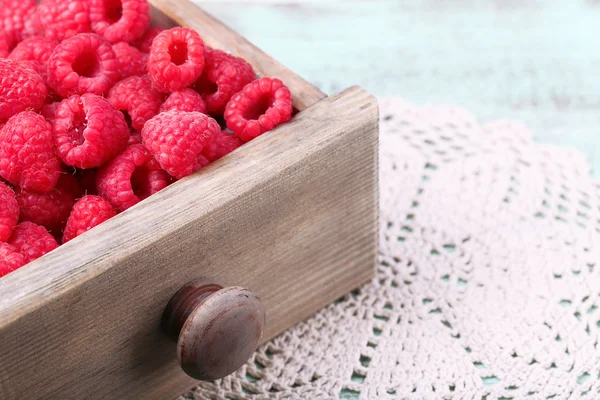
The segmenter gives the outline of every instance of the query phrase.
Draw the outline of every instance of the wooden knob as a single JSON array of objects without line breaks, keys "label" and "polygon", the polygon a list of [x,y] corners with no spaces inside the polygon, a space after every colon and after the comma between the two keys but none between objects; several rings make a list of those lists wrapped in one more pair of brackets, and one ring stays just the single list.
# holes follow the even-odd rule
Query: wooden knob
[{"label": "wooden knob", "polygon": [[265,311],[261,300],[255,293],[246,288],[236,287],[227,288],[201,280],[196,280],[189,283],[176,293],[165,309],[162,320],[162,327],[165,333],[177,342],[177,355],[182,369],[190,376],[199,380],[210,381],[222,378],[236,371],[249,359],[258,346],[262,337],[265,323]]}]

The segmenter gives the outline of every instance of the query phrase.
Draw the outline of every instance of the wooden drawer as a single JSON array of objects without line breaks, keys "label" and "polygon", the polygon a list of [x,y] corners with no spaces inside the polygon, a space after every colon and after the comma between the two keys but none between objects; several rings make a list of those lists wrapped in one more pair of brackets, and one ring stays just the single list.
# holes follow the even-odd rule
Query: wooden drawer
[{"label": "wooden drawer", "polygon": [[152,0],[156,23],[188,26],[197,30],[211,47],[222,49],[247,59],[260,74],[281,78],[291,89],[298,115],[290,122],[254,140],[215,163],[173,185],[51,253],[0,280],[0,399],[173,399],[196,382],[181,371],[176,357],[175,344],[160,329],[161,316],[169,300],[184,284],[198,277],[226,286],[241,285],[258,293],[267,312],[263,343],[373,277],[376,263],[378,214],[377,161],[378,112],[376,99],[356,86],[330,98],[187,0]]}]

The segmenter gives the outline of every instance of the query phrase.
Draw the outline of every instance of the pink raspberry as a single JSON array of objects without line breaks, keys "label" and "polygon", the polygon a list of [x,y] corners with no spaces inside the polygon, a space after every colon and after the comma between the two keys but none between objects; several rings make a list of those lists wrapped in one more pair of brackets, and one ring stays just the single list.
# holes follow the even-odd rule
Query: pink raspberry
[{"label": "pink raspberry", "polygon": [[87,195],[80,199],[74,206],[67,222],[63,236],[63,244],[68,242],[78,236],[99,225],[117,214],[111,204],[103,198],[98,196]]},{"label": "pink raspberry", "polygon": [[49,232],[56,236],[60,234],[66,223],[76,199],[81,195],[82,191],[76,178],[69,174],[62,174],[55,188],[51,192],[43,193],[29,191],[17,188],[16,191],[22,221],[29,221],[45,227]]},{"label": "pink raspberry", "polygon": [[89,17],[89,11],[88,0],[42,0],[38,8],[37,15],[39,25],[43,30],[43,35],[49,38],[61,41],[72,37],[81,33],[91,32]]},{"label": "pink raspberry", "polygon": [[0,32],[3,32],[6,39],[8,47],[11,48],[23,39],[23,32],[25,25],[26,18],[29,16],[31,11],[37,9],[37,2],[34,0],[3,0],[0,9]]},{"label": "pink raspberry", "polygon": [[154,88],[150,79],[148,76],[139,77],[133,76],[117,83],[110,91],[108,95],[108,100],[115,108],[124,112],[129,117],[132,127],[139,131],[144,127],[145,123],[159,113],[160,107],[164,100],[164,95]]},{"label": "pink raspberry", "polygon": [[220,50],[213,50],[206,53],[205,60],[205,67],[201,76],[194,85],[194,89],[202,95],[207,105],[207,110],[210,115],[223,115],[226,105],[234,94],[242,90],[244,86],[256,79],[256,76],[251,65],[241,58],[235,57]]},{"label": "pink raspberry", "polygon": [[134,46],[138,48],[141,52],[145,53],[149,53],[153,41],[156,36],[161,33],[164,29],[160,27],[150,27],[138,41],[134,42]]},{"label": "pink raspberry", "polygon": [[75,95],[62,101],[58,107],[53,123],[54,139],[57,154],[65,164],[79,168],[93,168],[105,164],[125,149],[130,135],[123,114],[110,105],[106,99],[93,94],[85,94],[81,96]]},{"label": "pink raspberry", "polygon": [[184,88],[195,82],[201,76],[204,66],[204,54],[205,50],[203,40],[193,29],[178,27],[161,32],[154,40],[152,44],[148,61],[148,70],[154,84],[161,92],[170,93]]},{"label": "pink raspberry", "polygon": [[147,0],[89,0],[90,6],[90,18],[92,29],[97,33],[112,43],[123,42],[130,43],[140,38],[149,26],[150,22],[150,8]]},{"label": "pink raspberry", "polygon": [[10,236],[19,219],[19,206],[15,194],[11,188],[0,181],[0,242],[6,241]]},{"label": "pink raspberry", "polygon": [[42,115],[30,111],[25,111],[12,117],[6,124],[0,132],[0,175],[9,182],[24,189],[42,192],[51,191],[55,186],[61,173],[61,163],[54,150],[52,135],[52,128]]},{"label": "pink raspberry", "polygon": [[290,120],[293,110],[291,92],[279,79],[271,78],[262,78],[246,85],[242,91],[234,95],[227,105],[224,115],[228,128],[236,134],[244,143],[257,137],[281,124]]},{"label": "pink raspberry", "polygon": [[11,236],[8,241],[8,244],[12,245],[19,253],[23,255],[25,263],[29,263],[58,248],[58,244],[53,236],[43,227],[30,222],[22,222],[15,227]]},{"label": "pink raspberry", "polygon": [[210,144],[206,146],[203,150],[203,154],[207,159],[208,161],[213,162],[223,157],[243,145],[242,141],[234,135],[228,133],[224,131],[221,131]]},{"label": "pink raspberry", "polygon": [[60,105],[60,101],[56,102],[55,102],[44,105],[40,111],[40,113],[46,120],[52,124],[54,119],[55,119],[56,111],[57,110],[59,105]]},{"label": "pink raspberry", "polygon": [[120,77],[124,79],[132,76],[142,76],[147,74],[147,65],[148,55],[139,51],[138,49],[124,42],[121,42],[113,45],[113,50],[115,53],[119,66]]},{"label": "pink raspberry", "polygon": [[12,272],[25,265],[25,261],[23,255],[18,252],[15,248],[7,243],[0,243],[0,278]]},{"label": "pink raspberry", "polygon": [[171,111],[158,115],[146,123],[142,131],[143,142],[163,168],[172,176],[179,179],[189,175],[208,164],[208,160],[202,153],[203,149],[212,142],[215,136],[220,133],[220,128],[217,122],[204,114],[196,112],[185,112]]},{"label": "pink raspberry", "polygon": [[172,178],[163,170],[150,152],[141,144],[134,144],[101,169],[97,176],[97,185],[99,194],[110,202],[117,211],[124,211],[168,186]]},{"label": "pink raspberry", "polygon": [[31,109],[38,110],[42,107],[48,93],[47,89],[42,77],[30,68],[12,60],[4,59],[0,59],[0,123],[20,112]]},{"label": "pink raspberry", "polygon": [[27,61],[29,66],[41,75],[45,81],[47,73],[47,63],[54,49],[59,43],[58,41],[39,36],[35,36],[20,42],[13,50],[7,58],[17,61]]},{"label": "pink raspberry", "polygon": [[116,83],[120,76],[118,64],[110,43],[96,34],[82,33],[65,40],[55,48],[48,62],[48,85],[63,97],[79,94],[91,93],[104,96],[112,86]]},{"label": "pink raspberry", "polygon": [[7,40],[1,32],[0,35],[0,58],[7,58],[9,54],[9,48]]},{"label": "pink raspberry", "polygon": [[206,106],[202,97],[192,89],[187,88],[174,92],[168,96],[167,100],[162,105],[160,108],[160,112],[175,111],[199,112],[204,113],[206,112]]}]

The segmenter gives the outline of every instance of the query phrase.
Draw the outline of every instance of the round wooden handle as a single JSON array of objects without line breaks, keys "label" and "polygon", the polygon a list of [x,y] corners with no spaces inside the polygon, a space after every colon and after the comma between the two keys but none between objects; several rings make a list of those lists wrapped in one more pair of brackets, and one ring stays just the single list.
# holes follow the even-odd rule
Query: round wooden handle
[{"label": "round wooden handle", "polygon": [[255,293],[246,288],[236,287],[225,288],[216,284],[211,284],[201,280],[197,280],[189,283],[176,293],[167,306],[162,319],[162,327],[166,334],[177,342],[177,354],[182,369],[190,376],[198,380],[211,381],[222,378],[236,371],[249,359],[258,346],[263,334],[265,322],[265,311],[261,300]]}]

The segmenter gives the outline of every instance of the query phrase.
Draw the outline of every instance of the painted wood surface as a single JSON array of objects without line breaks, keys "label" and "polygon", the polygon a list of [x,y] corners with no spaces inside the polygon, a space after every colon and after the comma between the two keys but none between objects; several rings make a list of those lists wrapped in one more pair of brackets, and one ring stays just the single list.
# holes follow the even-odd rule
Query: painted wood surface
[{"label": "painted wood surface", "polygon": [[417,104],[432,103],[451,103],[466,107],[481,120],[519,119],[534,131],[538,142],[572,146],[586,153],[596,173],[600,177],[600,49],[600,0],[470,0],[441,1],[383,0],[261,0],[229,1],[200,1],[204,8],[241,33],[279,61],[329,93],[356,83],[379,96],[400,96]]}]

